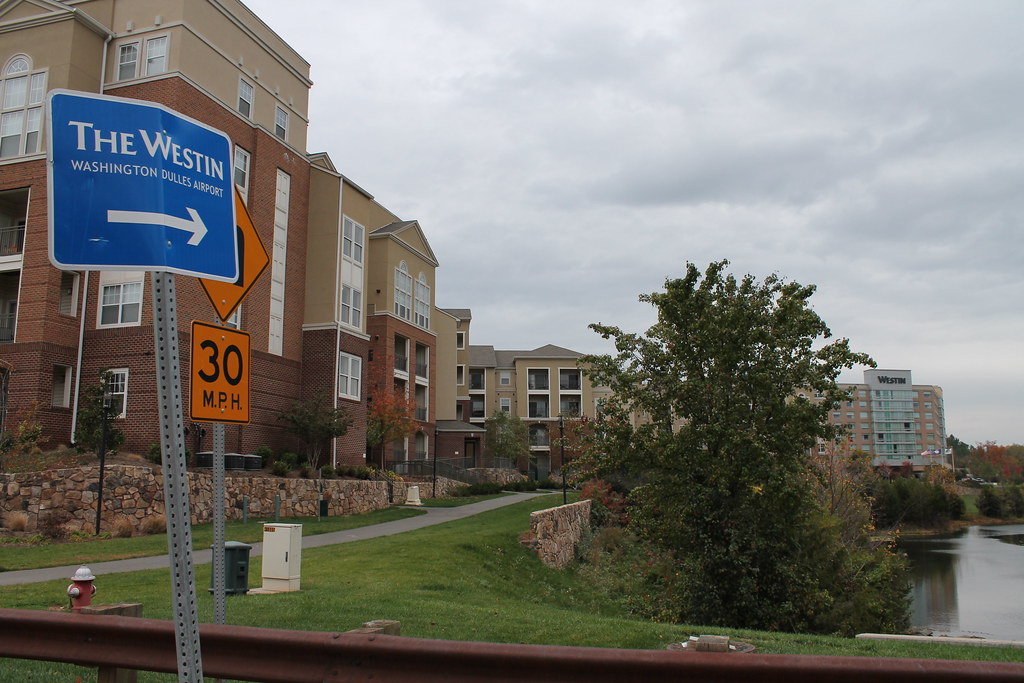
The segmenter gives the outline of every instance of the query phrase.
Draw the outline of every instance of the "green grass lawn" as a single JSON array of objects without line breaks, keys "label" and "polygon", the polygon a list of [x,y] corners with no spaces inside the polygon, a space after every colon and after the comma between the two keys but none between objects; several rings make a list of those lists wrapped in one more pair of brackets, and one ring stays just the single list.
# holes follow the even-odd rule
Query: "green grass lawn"
[{"label": "green grass lawn", "polygon": [[443,508],[458,507],[486,500],[508,496],[511,493],[499,493],[499,494],[445,498],[425,498],[421,499],[423,506],[428,507]]},{"label": "green grass lawn", "polygon": [[[303,551],[301,591],[286,594],[233,596],[228,599],[227,618],[231,624],[318,631],[346,631],[373,619],[399,619],[403,636],[479,641],[654,649],[700,634],[724,634],[755,645],[760,653],[850,655],[1008,661],[1024,661],[1024,650],[874,641],[656,623],[628,617],[615,606],[601,602],[573,571],[550,570],[518,543],[518,533],[528,528],[529,512],[561,504],[561,495],[555,493],[461,520],[397,535]],[[156,570],[98,577],[98,603],[142,602],[146,617],[170,619],[170,570]],[[42,610],[65,603],[66,580],[6,588],[0,591],[0,607]],[[201,621],[213,621],[209,565],[198,565],[196,572]],[[55,664],[17,663],[19,678],[6,678],[0,672],[0,680],[32,680],[33,672],[58,671]],[[260,557],[251,559],[250,585],[260,585]],[[171,678],[144,678],[139,680],[167,680]]]},{"label": "green grass lawn", "polygon": [[[166,533],[128,538],[89,539],[73,542],[51,542],[29,545],[0,544],[0,571],[8,571],[80,564],[167,554],[167,542]],[[345,516],[285,518],[281,522],[303,524],[303,535],[314,535],[366,526],[426,514],[414,508],[389,508],[365,514]],[[263,541],[263,522],[275,520],[251,520],[245,522],[228,520],[225,525],[225,540],[253,543]],[[203,549],[211,547],[213,543],[213,524],[208,523],[192,526],[193,549]]]}]

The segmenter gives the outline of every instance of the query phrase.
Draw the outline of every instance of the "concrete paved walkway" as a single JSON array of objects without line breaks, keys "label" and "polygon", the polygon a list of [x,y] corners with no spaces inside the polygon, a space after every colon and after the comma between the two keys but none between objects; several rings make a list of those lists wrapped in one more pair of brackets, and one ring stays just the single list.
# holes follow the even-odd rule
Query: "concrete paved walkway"
[{"label": "concrete paved walkway", "polygon": [[[462,506],[449,508],[421,508],[426,514],[389,522],[340,531],[302,537],[302,548],[311,548],[344,543],[400,533],[460,519],[520,502],[549,492],[534,493],[517,493]],[[169,555],[162,555],[105,562],[87,563],[95,576],[152,569],[169,568]],[[68,580],[80,565],[76,565],[6,572],[0,572],[0,586],[33,583],[54,580]],[[212,549],[193,550],[192,557],[194,565],[210,563],[212,559]],[[262,555],[262,543],[253,543],[250,557]]]}]

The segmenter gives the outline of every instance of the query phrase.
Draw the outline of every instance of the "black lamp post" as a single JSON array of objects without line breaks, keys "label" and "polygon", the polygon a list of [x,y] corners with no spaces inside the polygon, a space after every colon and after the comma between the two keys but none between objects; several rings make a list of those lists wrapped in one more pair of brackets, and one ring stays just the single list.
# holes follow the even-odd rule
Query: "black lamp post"
[{"label": "black lamp post", "polygon": [[106,447],[108,435],[108,426],[110,403],[111,398],[110,393],[109,380],[105,380],[102,404],[101,419],[101,433],[98,447],[99,467],[99,475],[95,527],[95,536],[100,534],[103,495]]},{"label": "black lamp post", "polygon": [[560,414],[559,419],[560,445],[561,458],[560,467],[563,483],[562,487],[563,491],[563,505],[567,504],[567,478],[565,456],[564,425],[564,416]]}]

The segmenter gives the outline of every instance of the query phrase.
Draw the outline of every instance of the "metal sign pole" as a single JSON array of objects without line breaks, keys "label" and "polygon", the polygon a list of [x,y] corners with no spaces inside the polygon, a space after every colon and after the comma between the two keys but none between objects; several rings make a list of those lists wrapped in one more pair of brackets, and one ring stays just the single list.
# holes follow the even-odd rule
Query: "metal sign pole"
[{"label": "metal sign pole", "polygon": [[213,427],[213,529],[213,583],[214,605],[214,623],[226,625],[226,578],[225,555],[225,464],[224,460],[225,442],[225,427],[223,423],[215,423]]},{"label": "metal sign pole", "polygon": [[191,527],[184,440],[184,425],[174,276],[168,272],[156,271],[151,273],[157,384],[164,479],[164,490],[168,548],[172,578],[172,599],[174,610],[178,673],[179,681],[202,683],[203,679],[199,637],[195,578],[191,555]]}]

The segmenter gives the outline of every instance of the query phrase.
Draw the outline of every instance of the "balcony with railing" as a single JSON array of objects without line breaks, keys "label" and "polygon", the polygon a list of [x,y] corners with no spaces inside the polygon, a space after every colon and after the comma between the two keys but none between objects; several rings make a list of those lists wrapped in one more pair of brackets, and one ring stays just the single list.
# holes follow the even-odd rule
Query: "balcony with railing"
[{"label": "balcony with railing", "polygon": [[480,369],[471,369],[469,372],[469,390],[485,390],[485,385],[484,372]]},{"label": "balcony with railing", "polygon": [[561,391],[581,391],[581,380],[579,371],[575,370],[571,371],[566,371],[560,371],[559,380],[559,387]]},{"label": "balcony with railing", "polygon": [[6,227],[0,227],[0,264],[8,263],[7,267],[16,266],[22,259],[22,254],[25,250],[25,223],[18,225],[10,225]]},{"label": "balcony with railing", "polygon": [[13,342],[14,338],[15,314],[5,314],[0,316],[0,343]]}]

